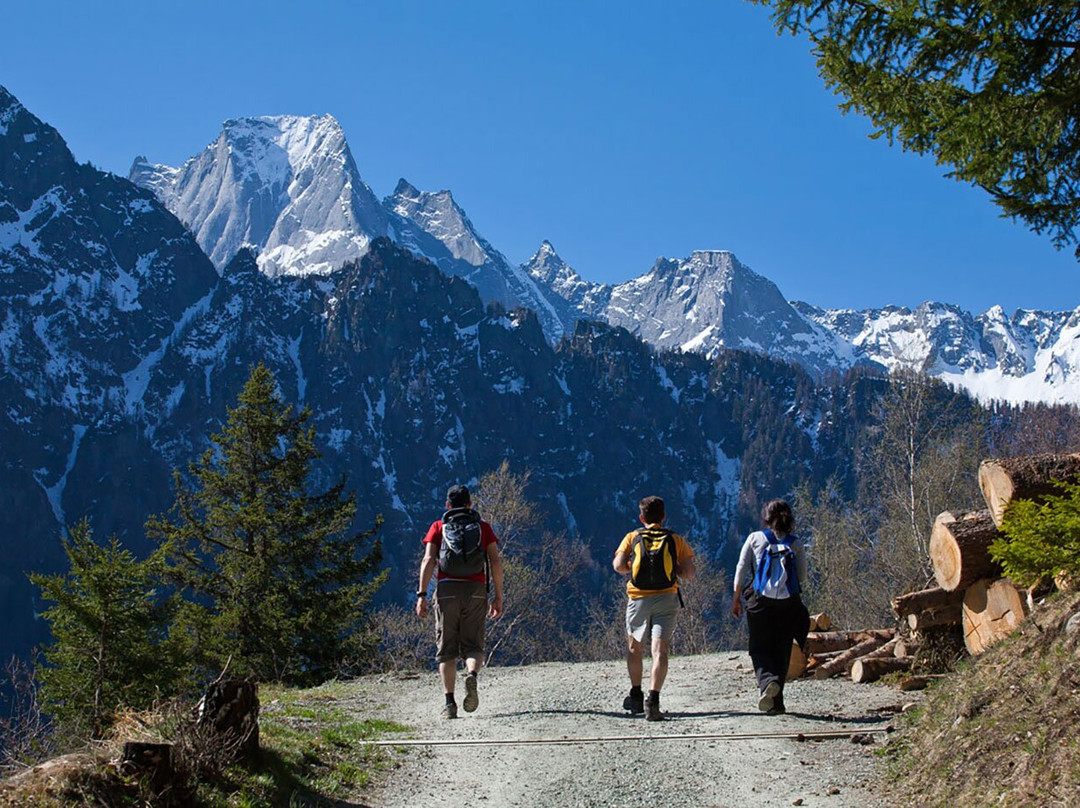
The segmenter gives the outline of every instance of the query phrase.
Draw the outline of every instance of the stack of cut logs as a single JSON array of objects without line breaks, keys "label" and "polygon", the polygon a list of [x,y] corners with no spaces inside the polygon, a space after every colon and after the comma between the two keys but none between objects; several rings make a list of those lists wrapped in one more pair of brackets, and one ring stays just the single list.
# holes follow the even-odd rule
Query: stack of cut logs
[{"label": "stack of cut logs", "polygon": [[[871,682],[891,672],[910,669],[914,649],[925,632],[936,629],[962,628],[966,649],[975,656],[1013,631],[1033,607],[1033,592],[1012,585],[989,555],[989,545],[1001,535],[999,531],[1006,506],[1014,499],[1043,500],[1048,493],[1060,493],[1052,481],[1080,482],[1080,454],[1057,454],[986,460],[981,463],[977,477],[988,508],[970,512],[943,511],[932,524],[929,552],[937,586],[895,597],[892,604],[901,624],[901,633],[894,629],[875,629],[856,631],[834,631],[826,615],[813,615],[805,652],[794,646],[788,679],[810,674],[820,679],[849,672],[855,682]],[[914,677],[906,683],[909,688],[922,686],[922,677]]]},{"label": "stack of cut logs", "polygon": [[811,615],[810,629],[804,651],[794,644],[787,679],[808,675],[823,679],[849,672],[854,682],[872,682],[889,673],[906,670],[912,665],[912,643],[893,628],[854,630],[835,630],[826,614]]},{"label": "stack of cut logs", "polygon": [[1053,481],[1080,481],[1080,454],[1045,454],[982,461],[978,474],[979,484],[987,505],[986,509],[969,512],[944,511],[935,519],[931,533],[929,552],[938,588],[897,598],[894,605],[913,597],[914,603],[896,609],[914,630],[924,625],[961,625],[967,650],[977,656],[1013,631],[1030,611],[1034,601],[1032,590],[1021,589],[1002,576],[1001,568],[989,556],[989,545],[998,538],[1006,506],[1015,498],[1043,502],[1047,494],[1060,493]]}]

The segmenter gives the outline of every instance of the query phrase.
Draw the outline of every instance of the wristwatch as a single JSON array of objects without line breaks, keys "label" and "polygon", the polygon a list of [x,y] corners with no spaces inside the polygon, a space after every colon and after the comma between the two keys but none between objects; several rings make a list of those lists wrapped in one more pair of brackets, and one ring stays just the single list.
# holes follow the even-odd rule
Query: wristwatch
[{"label": "wristwatch", "polygon": [[424,598],[428,597],[426,592],[422,590],[418,590],[416,593],[416,597],[419,598]]}]

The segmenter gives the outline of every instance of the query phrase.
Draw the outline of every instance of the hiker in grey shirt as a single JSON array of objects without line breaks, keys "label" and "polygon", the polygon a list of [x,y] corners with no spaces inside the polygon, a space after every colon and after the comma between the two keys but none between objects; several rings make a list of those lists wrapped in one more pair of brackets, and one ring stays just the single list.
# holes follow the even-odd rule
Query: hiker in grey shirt
[{"label": "hiker in grey shirt", "polygon": [[793,641],[804,646],[809,628],[809,614],[800,597],[802,583],[807,577],[806,553],[801,539],[792,534],[794,519],[790,504],[781,500],[772,500],[762,508],[763,529],[750,534],[744,542],[734,577],[734,590],[731,613],[738,620],[743,608],[741,598],[748,579],[752,579],[752,585],[746,596],[746,608],[749,636],[749,651],[754,667],[759,690],[759,710],[771,715],[786,713],[783,694]]}]

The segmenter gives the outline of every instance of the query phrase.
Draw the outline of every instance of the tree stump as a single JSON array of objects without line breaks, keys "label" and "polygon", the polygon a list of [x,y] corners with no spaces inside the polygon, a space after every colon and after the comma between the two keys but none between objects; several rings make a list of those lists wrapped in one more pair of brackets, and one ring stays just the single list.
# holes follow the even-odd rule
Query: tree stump
[{"label": "tree stump", "polygon": [[258,724],[259,706],[256,684],[251,681],[233,678],[215,681],[208,688],[199,706],[198,725],[211,728],[215,736],[219,737],[227,750],[235,749],[237,755],[248,760],[252,760],[259,750],[259,728]]},{"label": "tree stump", "polygon": [[125,772],[147,777],[153,793],[160,795],[172,785],[173,773],[173,744],[128,741],[124,743],[121,759],[121,769]]},{"label": "tree stump", "polygon": [[1027,499],[1040,502],[1045,500],[1046,495],[1060,493],[1060,489],[1053,485],[1054,480],[1073,482],[1080,480],[1080,454],[1046,454],[1020,457],[984,460],[980,465],[978,474],[979,484],[995,525],[1000,528],[1006,506],[1014,499]]},{"label": "tree stump", "polygon": [[988,509],[978,511],[955,513],[948,511],[942,512],[935,520],[932,529],[929,547],[930,558],[938,585],[948,592],[962,590],[981,578],[994,577],[1001,574],[1001,568],[990,558],[988,546],[1000,535]]},{"label": "tree stump", "polygon": [[988,580],[984,579],[977,582],[966,590],[963,605],[963,628],[966,647],[973,656],[977,656],[1015,630],[1028,613],[1027,600],[1023,591],[1018,589],[1007,579]]}]

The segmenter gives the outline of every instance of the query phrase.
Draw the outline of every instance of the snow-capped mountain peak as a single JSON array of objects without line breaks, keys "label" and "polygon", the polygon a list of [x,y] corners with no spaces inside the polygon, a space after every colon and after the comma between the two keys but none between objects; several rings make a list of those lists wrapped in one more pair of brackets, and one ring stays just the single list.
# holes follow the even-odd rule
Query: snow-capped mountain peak
[{"label": "snow-capped mountain peak", "polygon": [[150,190],[191,229],[219,270],[244,246],[251,245],[260,252],[259,265],[265,274],[324,274],[366,253],[372,239],[388,233],[387,215],[369,187],[362,181],[339,123],[331,115],[311,116],[281,115],[226,120],[216,141],[177,169],[136,160],[129,178]]},{"label": "snow-capped mountain peak", "polygon": [[449,190],[442,190],[434,192],[419,190],[402,177],[395,189],[394,193],[387,201],[387,205],[395,214],[411,221],[444,245],[455,259],[464,261],[473,266],[478,267],[491,260],[490,247],[479,236],[463,210],[458,206]]}]

